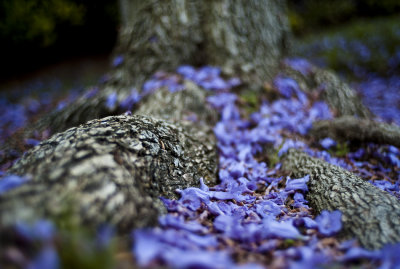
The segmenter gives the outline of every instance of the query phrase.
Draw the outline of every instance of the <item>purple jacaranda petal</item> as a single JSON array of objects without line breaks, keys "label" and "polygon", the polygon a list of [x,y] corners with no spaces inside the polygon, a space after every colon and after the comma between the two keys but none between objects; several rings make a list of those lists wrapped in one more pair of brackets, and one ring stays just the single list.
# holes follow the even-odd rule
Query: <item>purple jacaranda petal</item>
[{"label": "purple jacaranda petal", "polygon": [[300,259],[298,261],[292,262],[290,264],[290,268],[296,269],[311,268],[323,268],[323,265],[329,263],[331,259],[329,256],[325,255],[322,253],[317,252],[313,249],[309,247],[305,246],[298,248],[298,254]]},{"label": "purple jacaranda petal", "polygon": [[302,218],[304,222],[304,226],[307,228],[312,229],[316,229],[318,226],[317,222],[314,220],[308,217],[303,217],[305,218]]},{"label": "purple jacaranda petal", "polygon": [[100,225],[102,226],[98,227],[96,237],[96,246],[100,248],[107,248],[109,247],[113,236],[114,236],[115,232],[114,228],[112,226],[108,225]]},{"label": "purple jacaranda petal", "polygon": [[306,146],[303,141],[296,141],[289,139],[284,142],[284,143],[281,147],[278,153],[279,158],[280,157],[285,153],[291,148],[302,148]]},{"label": "purple jacaranda petal", "polygon": [[112,110],[116,107],[117,103],[118,96],[116,92],[113,92],[109,94],[106,100],[106,105],[105,103],[106,107],[110,110]]},{"label": "purple jacaranda petal", "polygon": [[360,159],[364,156],[365,152],[365,149],[361,148],[359,149],[355,152],[352,152],[348,153],[348,155],[347,156],[352,159]]},{"label": "purple jacaranda petal", "polygon": [[292,191],[301,190],[305,192],[309,191],[308,190],[307,183],[309,180],[310,176],[308,175],[304,176],[306,177],[296,179],[292,179],[288,178],[286,182],[285,192],[286,191]]},{"label": "purple jacaranda petal", "polygon": [[233,104],[235,103],[228,103],[227,106],[226,104],[222,110],[221,116],[222,120],[222,121],[237,120],[240,118],[240,114],[237,107]]},{"label": "purple jacaranda petal", "polygon": [[56,269],[60,268],[60,262],[59,257],[55,249],[51,246],[45,246],[39,253],[32,262],[26,267],[29,269],[44,269],[42,268],[51,269]]},{"label": "purple jacaranda petal", "polygon": [[135,256],[136,262],[141,266],[145,266],[157,257],[162,252],[167,250],[167,246],[160,241],[155,234],[155,233],[150,230],[134,230],[134,240],[135,244],[134,245],[133,252]]},{"label": "purple jacaranda petal", "polygon": [[12,175],[8,175],[0,179],[0,195],[6,192],[23,184],[28,181],[28,178],[27,177],[23,177],[16,175],[10,174]]},{"label": "purple jacaranda petal", "polygon": [[307,76],[312,73],[312,69],[313,69],[312,65],[305,59],[301,58],[289,58],[291,59],[286,59],[285,58],[284,63],[292,68],[297,71],[301,73],[302,75]]},{"label": "purple jacaranda petal", "polygon": [[163,257],[172,268],[182,269],[187,268],[219,269],[228,268],[234,268],[234,264],[230,256],[227,252],[219,251],[208,251],[202,250],[184,251],[177,249],[170,249],[172,250],[163,253]]},{"label": "purple jacaranda petal", "polygon": [[233,103],[237,100],[237,96],[235,94],[229,93],[222,93],[218,94],[207,97],[207,101],[214,107],[218,109],[219,109],[223,108],[226,104]]},{"label": "purple jacaranda petal", "polygon": [[177,73],[181,74],[184,77],[188,79],[192,79],[193,78],[196,71],[194,67],[186,65],[185,65],[177,68]]},{"label": "purple jacaranda petal", "polygon": [[182,204],[187,206],[189,208],[194,211],[198,209],[201,205],[201,202],[205,202],[209,201],[210,195],[209,193],[200,189],[196,188],[188,188],[184,190],[183,191],[179,190],[181,197],[179,200]]},{"label": "purple jacaranda petal", "polygon": [[216,217],[214,221],[214,228],[219,231],[223,232],[230,233],[232,228],[236,226],[240,226],[240,219],[236,217],[227,215],[220,215]]},{"label": "purple jacaranda petal", "polygon": [[330,236],[340,231],[342,227],[342,224],[341,219],[342,213],[338,210],[330,212],[325,210],[323,210],[320,215],[316,217],[315,221],[317,222],[319,232],[323,235],[328,236]]},{"label": "purple jacaranda petal", "polygon": [[323,148],[328,149],[336,145],[336,141],[335,141],[332,139],[328,137],[326,138],[325,138],[319,141],[320,144]]},{"label": "purple jacaranda petal", "polygon": [[39,144],[40,142],[39,140],[31,138],[26,138],[28,139],[24,139],[26,140],[24,141],[26,145],[31,146],[35,146]]},{"label": "purple jacaranda petal", "polygon": [[141,99],[142,98],[141,96],[135,88],[133,89],[132,89],[130,93],[126,98],[121,101],[119,105],[122,109],[127,110],[131,110],[134,105],[138,103]]},{"label": "purple jacaranda petal", "polygon": [[179,216],[175,216],[169,214],[162,216],[159,219],[159,224],[165,227],[170,227],[178,229],[181,229],[193,232],[206,232],[206,228],[196,221],[185,221],[183,217]]},{"label": "purple jacaranda petal", "polygon": [[293,225],[294,224],[290,221],[283,221],[279,222],[270,218],[267,218],[263,220],[263,229],[262,233],[264,238],[276,238],[274,237],[289,239],[298,239],[302,238],[302,236],[299,232]]},{"label": "purple jacaranda petal", "polygon": [[396,243],[398,244],[391,245],[387,245],[382,248],[380,252],[381,252],[380,257],[381,255],[381,264],[379,268],[380,269],[400,268],[400,254],[399,256],[400,250],[400,243]]},{"label": "purple jacaranda petal", "polygon": [[289,98],[293,96],[299,88],[298,84],[297,83],[294,79],[288,77],[284,77],[278,76],[280,77],[275,78],[274,83],[275,86],[284,97]]},{"label": "purple jacaranda petal", "polygon": [[142,90],[143,89],[142,93],[143,95],[147,95],[162,87],[162,82],[159,80],[155,79],[151,79],[147,81],[143,84]]},{"label": "purple jacaranda petal", "polygon": [[379,251],[371,251],[358,247],[352,247],[354,248],[350,248],[344,255],[340,257],[340,261],[345,262],[363,259],[367,259],[371,260],[378,259],[379,257]]},{"label": "purple jacaranda petal", "polygon": [[120,65],[124,62],[124,57],[121,55],[117,55],[113,60],[112,64],[114,68],[115,67],[116,67]]},{"label": "purple jacaranda petal", "polygon": [[256,211],[262,218],[271,218],[275,219],[281,212],[281,210],[280,206],[269,200],[265,200],[255,205]]},{"label": "purple jacaranda petal", "polygon": [[94,97],[99,91],[99,88],[97,87],[93,87],[89,89],[85,92],[84,96],[85,98],[90,99]]},{"label": "purple jacaranda petal", "polygon": [[231,177],[235,179],[236,179],[243,176],[245,172],[245,168],[243,163],[239,163],[233,162],[228,168]]},{"label": "purple jacaranda petal", "polygon": [[39,239],[43,241],[50,241],[53,237],[55,235],[56,229],[53,223],[47,220],[39,220],[37,221],[36,221],[33,227],[33,231],[35,238]]},{"label": "purple jacaranda petal", "polygon": [[240,79],[236,77],[232,78],[231,78],[226,82],[231,86],[229,87],[234,87],[238,86],[242,83]]}]

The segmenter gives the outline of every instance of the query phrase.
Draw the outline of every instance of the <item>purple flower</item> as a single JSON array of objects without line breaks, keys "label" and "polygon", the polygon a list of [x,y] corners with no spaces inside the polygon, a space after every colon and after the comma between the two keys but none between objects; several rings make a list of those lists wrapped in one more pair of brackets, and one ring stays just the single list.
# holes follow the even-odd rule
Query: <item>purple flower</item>
[{"label": "purple flower", "polygon": [[16,175],[11,174],[6,176],[1,179],[0,180],[0,195],[5,192],[14,188],[15,188],[28,181],[29,180],[25,177],[23,177]]},{"label": "purple flower", "polygon": [[116,92],[113,92],[109,94],[106,101],[106,106],[109,110],[113,110],[115,108],[117,101],[118,96]]},{"label": "purple flower", "polygon": [[100,248],[105,248],[109,247],[111,240],[114,235],[114,230],[111,226],[107,225],[102,225],[98,228],[97,232],[96,241],[96,246]]},{"label": "purple flower", "polygon": [[271,218],[275,219],[281,212],[281,210],[280,206],[269,200],[265,200],[255,205],[256,211],[262,218]]},{"label": "purple flower", "polygon": [[319,232],[323,235],[328,236],[329,236],[333,235],[341,230],[342,226],[341,218],[342,214],[339,210],[334,211],[330,212],[325,210],[323,210],[320,215],[316,217],[315,221],[317,222]]},{"label": "purple flower", "polygon": [[196,71],[194,67],[186,65],[185,65],[177,68],[177,73],[181,74],[183,76],[187,79],[191,79],[193,78]]},{"label": "purple flower", "polygon": [[400,250],[400,243],[396,243],[398,244],[391,245],[387,245],[383,247],[380,254],[382,263],[381,264],[380,269],[399,268],[400,266],[400,254],[399,256]]},{"label": "purple flower", "polygon": [[189,231],[194,232],[206,232],[206,228],[196,221],[185,221],[183,217],[179,216],[174,216],[169,214],[160,217],[159,220],[160,225],[161,225],[165,227],[171,227],[175,228]]},{"label": "purple flower", "polygon": [[40,142],[39,140],[31,138],[26,138],[28,139],[24,139],[26,140],[24,141],[26,145],[31,146],[35,146],[39,144]]},{"label": "purple flower", "polygon": [[302,75],[307,76],[312,72],[312,70],[313,66],[305,59],[301,58],[293,58],[289,59],[285,59],[284,62],[285,64],[290,66],[293,69],[301,73]]},{"label": "purple flower", "polygon": [[298,239],[302,238],[302,236],[299,232],[293,225],[291,221],[285,221],[279,222],[269,218],[267,218],[263,220],[263,228],[262,233],[264,234],[265,238],[269,238],[274,237],[290,239]]},{"label": "purple flower", "polygon": [[60,268],[60,263],[58,255],[55,249],[51,246],[45,246],[40,252],[38,256],[29,264],[27,268],[30,269],[44,269],[42,268],[51,269],[56,269]]},{"label": "purple flower", "polygon": [[302,190],[302,191],[307,192],[308,190],[307,183],[309,180],[310,176],[308,175],[305,176],[305,177],[297,179],[292,179],[288,178],[286,184],[285,191],[289,191]]},{"label": "purple flower", "polygon": [[354,248],[350,248],[344,255],[340,257],[340,260],[345,262],[362,259],[378,259],[379,257],[379,252],[377,251],[371,251],[357,247],[352,247]]},{"label": "purple flower", "polygon": [[140,266],[145,266],[157,257],[162,252],[167,250],[167,246],[161,242],[158,238],[155,233],[150,230],[134,230],[134,240],[135,242],[133,250],[136,260]]},{"label": "purple flower", "polygon": [[207,203],[208,202],[210,198],[210,194],[207,192],[203,190],[196,188],[188,188],[184,190],[179,190],[181,197],[179,200],[182,204],[187,206],[190,209],[194,211],[198,209],[201,205],[201,202]]},{"label": "purple flower", "polygon": [[323,148],[328,149],[336,145],[336,142],[332,139],[328,137],[326,138],[319,141],[321,142],[319,142]]},{"label": "purple flower", "polygon": [[125,110],[130,110],[136,104],[141,100],[141,96],[137,91],[136,89],[132,89],[131,94],[119,103],[120,107]]},{"label": "purple flower", "polygon": [[274,84],[275,86],[278,90],[285,98],[289,98],[293,96],[298,91],[300,91],[298,84],[294,79],[286,77],[282,77],[278,76],[274,81]]},{"label": "purple flower", "polygon": [[112,66],[115,67],[119,66],[120,65],[124,62],[124,57],[121,55],[117,55],[119,56],[116,56],[113,60]]}]

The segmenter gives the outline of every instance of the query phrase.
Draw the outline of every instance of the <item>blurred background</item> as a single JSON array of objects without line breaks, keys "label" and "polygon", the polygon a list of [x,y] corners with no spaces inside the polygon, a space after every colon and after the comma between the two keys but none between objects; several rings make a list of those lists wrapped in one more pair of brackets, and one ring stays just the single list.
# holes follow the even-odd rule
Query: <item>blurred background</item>
[{"label": "blurred background", "polygon": [[[89,85],[95,85],[109,67],[111,50],[115,44],[119,25],[118,1],[106,0],[1,0],[0,5],[0,55],[1,59],[0,86],[0,98],[6,94],[8,99],[12,101],[19,98],[39,91],[47,93],[52,92],[73,91],[80,92]],[[294,51],[295,57],[303,57],[321,66],[333,69],[354,86],[361,94],[370,96],[369,100],[382,99],[375,112],[384,113],[393,120],[392,112],[382,112],[386,102],[390,102],[390,106],[400,110],[398,95],[400,88],[400,0],[288,0],[290,24],[295,37]],[[381,95],[382,89],[389,94]]]}]

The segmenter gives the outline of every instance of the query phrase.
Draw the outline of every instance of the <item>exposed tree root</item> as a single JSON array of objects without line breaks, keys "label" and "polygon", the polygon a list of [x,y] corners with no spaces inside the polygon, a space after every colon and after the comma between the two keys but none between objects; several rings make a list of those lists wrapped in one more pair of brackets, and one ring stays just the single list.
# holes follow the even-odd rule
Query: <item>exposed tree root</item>
[{"label": "exposed tree root", "polygon": [[283,159],[283,169],[290,171],[294,177],[302,177],[306,175],[310,175],[310,179],[308,183],[309,190],[307,197],[312,207],[318,213],[324,210],[339,210],[343,213],[342,218],[344,227],[342,235],[346,238],[356,237],[364,248],[377,249],[386,244],[392,243],[396,243],[400,241],[400,202],[393,196],[381,190],[351,173],[341,168],[310,156],[304,153],[294,149],[290,149]]},{"label": "exposed tree root", "polygon": [[387,144],[400,147],[400,127],[394,124],[389,124],[366,119],[361,119],[349,116],[337,118],[331,120],[325,120],[313,123],[312,129],[310,131],[310,135],[318,139],[325,137],[329,137],[339,141],[372,142],[378,144]]},{"label": "exposed tree root", "polygon": [[[146,105],[154,108],[157,104],[150,98],[142,104],[142,110],[147,111],[147,116],[138,115],[130,116],[113,116],[89,122],[78,127],[71,128],[48,139],[26,153],[8,172],[15,174],[32,176],[27,183],[0,196],[0,225],[8,225],[23,220],[28,221],[42,217],[59,218],[69,211],[77,224],[98,225],[105,222],[115,225],[119,231],[126,232],[135,227],[142,227],[156,224],[157,216],[165,210],[158,197],[178,198],[175,190],[199,185],[201,176],[209,184],[216,184],[217,158],[215,139],[209,126],[201,125],[201,120],[206,115],[213,114],[212,110],[206,107],[205,96],[199,88],[193,89],[172,94],[166,91],[161,94],[165,97],[164,105],[182,117],[187,113],[197,115],[199,121],[195,123],[182,119],[179,123],[173,124],[165,120],[152,108],[145,109]],[[190,106],[198,101],[194,112]],[[174,102],[183,99],[187,101],[182,103]]]}]

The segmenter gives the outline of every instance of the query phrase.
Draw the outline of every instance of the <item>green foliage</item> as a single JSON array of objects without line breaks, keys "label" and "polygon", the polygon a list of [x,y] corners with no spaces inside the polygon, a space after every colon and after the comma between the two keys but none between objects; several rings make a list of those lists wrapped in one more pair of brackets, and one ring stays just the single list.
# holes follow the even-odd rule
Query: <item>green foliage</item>
[{"label": "green foliage", "polygon": [[77,229],[76,231],[66,233],[61,235],[61,240],[58,249],[59,257],[60,255],[61,268],[74,268],[97,269],[104,269],[112,268],[115,262],[114,257],[115,250],[114,243],[107,247],[98,246],[93,239],[95,235],[82,230]]},{"label": "green foliage", "polygon": [[52,219],[52,222],[56,225],[58,232],[57,234],[56,247],[60,258],[61,268],[70,268],[105,269],[112,268],[115,262],[114,258],[115,254],[115,240],[112,240],[109,244],[103,245],[98,243],[96,239],[98,236],[95,231],[84,226],[80,226],[77,217],[78,213],[75,204],[73,196],[69,196],[64,199],[64,205],[57,216]]},{"label": "green foliage", "polygon": [[289,21],[295,34],[302,34],[317,30],[325,30],[327,26],[336,26],[349,21],[355,18],[383,16],[397,14],[400,12],[400,1],[396,0],[368,0],[364,1],[350,0],[329,0],[325,1],[317,0],[289,0]]},{"label": "green foliage", "polygon": [[350,151],[349,147],[347,142],[339,143],[341,142],[337,143],[336,147],[329,150],[329,153],[338,157],[345,157]]},{"label": "green foliage", "polygon": [[78,25],[82,24],[85,13],[85,9],[82,5],[66,0],[5,0],[0,5],[0,13],[2,16],[2,20],[0,23],[0,33],[2,39],[8,39],[17,44],[24,42],[32,42],[40,46],[45,47],[52,45],[56,39],[58,27],[63,24],[72,25]]},{"label": "green foliage", "polygon": [[259,107],[260,97],[258,92],[254,90],[246,90],[240,93],[240,100],[244,103],[243,107],[242,107],[247,115],[249,115],[254,112],[258,111]]}]

